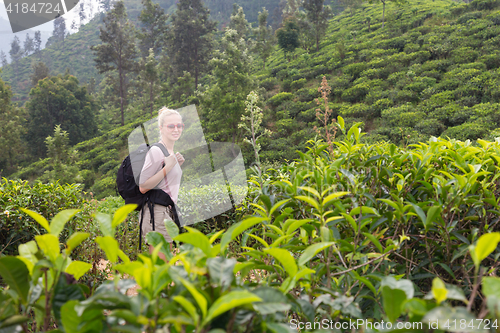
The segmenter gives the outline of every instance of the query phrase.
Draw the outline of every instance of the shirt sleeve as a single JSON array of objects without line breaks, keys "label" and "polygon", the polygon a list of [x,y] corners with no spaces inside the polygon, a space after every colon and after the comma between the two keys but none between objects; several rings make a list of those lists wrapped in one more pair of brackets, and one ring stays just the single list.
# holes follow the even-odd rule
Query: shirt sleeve
[{"label": "shirt sleeve", "polygon": [[143,184],[145,182],[158,172],[159,172],[162,167],[164,159],[164,155],[159,147],[153,146],[146,155],[145,161],[142,169],[140,177],[139,184]]}]

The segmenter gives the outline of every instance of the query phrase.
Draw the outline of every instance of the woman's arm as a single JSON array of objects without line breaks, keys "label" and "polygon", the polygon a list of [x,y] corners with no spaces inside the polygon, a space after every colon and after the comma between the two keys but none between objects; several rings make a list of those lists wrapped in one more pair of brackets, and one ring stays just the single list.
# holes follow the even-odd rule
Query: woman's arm
[{"label": "woman's arm", "polygon": [[175,165],[177,162],[175,155],[169,155],[168,157],[164,157],[164,167],[158,172],[147,180],[141,184],[139,185],[139,189],[142,194],[143,194],[150,190],[151,189],[155,188],[162,179],[166,177],[166,176]]}]

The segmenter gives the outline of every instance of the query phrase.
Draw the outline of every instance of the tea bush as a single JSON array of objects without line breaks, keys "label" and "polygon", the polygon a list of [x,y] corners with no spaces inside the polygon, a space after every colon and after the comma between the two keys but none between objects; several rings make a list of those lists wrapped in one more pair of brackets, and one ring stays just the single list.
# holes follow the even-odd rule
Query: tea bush
[{"label": "tea bush", "polygon": [[[500,174],[500,142],[477,141],[476,147],[469,142],[433,138],[425,142],[402,148],[386,142],[374,144],[363,143],[359,122],[347,130],[343,118],[337,117],[339,139],[332,151],[322,141],[309,141],[308,151],[292,162],[269,168],[251,178],[249,193],[240,210],[246,216],[229,227],[207,236],[192,227],[180,235],[172,222],[165,224],[180,250],[174,254],[161,235],[153,232],[146,236],[154,248],[153,254],[139,254],[136,261],[128,256],[115,238],[120,226],[135,206],[116,207],[121,203],[111,199],[100,208],[113,214],[95,213],[100,235],[92,240],[105,254],[112,266],[110,279],[92,290],[76,282],[92,269],[92,265],[70,257],[82,242],[89,239],[89,232],[76,232],[70,236],[62,249],[57,238],[77,210],[65,210],[55,215],[50,223],[38,214],[25,210],[46,232],[19,247],[19,255],[0,257],[0,273],[7,288],[2,289],[0,295],[4,311],[0,312],[0,324],[3,329],[45,331],[55,326],[62,332],[109,332],[114,331],[155,332],[159,330],[173,332],[291,332],[299,327],[304,332],[317,332],[318,327],[304,323],[323,322],[348,326],[359,319],[391,323],[386,332],[402,332],[400,323],[419,324],[417,331],[452,330],[455,321],[465,333],[499,327],[500,279],[495,274],[499,256],[500,233],[496,232],[500,218],[498,178]],[[137,295],[127,296],[127,290],[138,285]],[[355,331],[370,330],[364,321]],[[326,325],[323,331],[336,332],[335,327]]]},{"label": "tea bush", "polygon": [[8,180],[4,178],[0,182],[0,245],[1,243],[0,253],[5,254],[12,254],[16,252],[19,244],[32,240],[37,235],[41,234],[40,226],[27,219],[24,213],[18,210],[21,207],[35,210],[46,216],[55,216],[57,212],[63,209],[81,207],[87,200],[82,192],[82,186],[78,184],[67,184],[63,185],[58,183],[45,184],[38,182],[31,185],[27,181],[15,180]]}]

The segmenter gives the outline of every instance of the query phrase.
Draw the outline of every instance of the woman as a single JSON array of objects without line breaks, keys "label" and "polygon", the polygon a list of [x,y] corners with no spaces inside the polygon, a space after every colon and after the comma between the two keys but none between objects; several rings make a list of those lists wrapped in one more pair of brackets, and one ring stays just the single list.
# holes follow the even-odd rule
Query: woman
[{"label": "woman", "polygon": [[[166,156],[159,147],[154,146],[148,151],[141,174],[139,184],[139,189],[143,194],[152,189],[159,189],[164,191],[169,194],[173,202],[177,202],[178,195],[182,173],[180,166],[184,163],[184,157],[178,152],[174,154],[174,147],[175,143],[180,137],[184,128],[181,115],[176,111],[164,107],[159,110],[158,122],[160,133],[160,143],[169,151],[169,156]],[[172,243],[172,239],[168,233],[164,223],[164,219],[171,219],[168,208],[158,204],[154,204],[154,230],[162,234],[165,238],[167,242]],[[144,212],[139,212],[143,216],[142,233],[144,235],[153,230],[151,219],[151,214],[148,205],[143,205]],[[149,244],[150,254],[154,250],[153,246]],[[159,256],[165,261],[164,255]]]}]

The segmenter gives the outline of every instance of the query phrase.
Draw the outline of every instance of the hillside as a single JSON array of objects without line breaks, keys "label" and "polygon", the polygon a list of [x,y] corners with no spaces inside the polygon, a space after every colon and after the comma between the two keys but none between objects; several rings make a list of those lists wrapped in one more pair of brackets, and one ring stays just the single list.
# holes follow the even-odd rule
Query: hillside
[{"label": "hillside", "polygon": [[[361,121],[369,134],[363,139],[372,142],[387,140],[403,145],[419,142],[433,136],[447,136],[460,139],[492,138],[500,135],[500,70],[500,0],[475,1],[468,5],[445,0],[422,0],[400,7],[387,5],[385,25],[382,29],[382,6],[366,4],[356,10],[349,10],[331,20],[330,25],[319,52],[311,53],[298,49],[292,60],[286,61],[277,46],[264,69],[261,59],[255,62],[255,74],[263,90],[262,96],[265,100],[264,123],[273,133],[271,137],[263,140],[261,156],[266,163],[294,159],[298,150],[304,150],[307,140],[316,137],[314,127],[319,125],[316,119],[318,89],[322,77],[326,76],[331,89],[329,105],[332,111],[331,119],[340,115],[346,120],[346,127]],[[114,176],[120,161],[126,154],[126,137],[137,124],[129,124],[86,142],[81,143],[76,147],[80,152],[80,167],[83,171],[85,186],[100,197],[114,193]],[[15,176],[30,179],[38,177],[47,165],[42,161],[18,172]],[[243,144],[246,162],[250,163],[253,159],[248,147]]]},{"label": "hillside", "polygon": [[[93,77],[98,85],[103,77],[97,73],[90,46],[100,44],[99,27],[102,23],[102,16],[98,14],[88,23],[81,27],[79,31],[68,36],[63,43],[55,43],[42,50],[41,60],[45,62],[51,71],[52,76],[63,73],[68,69],[72,75],[76,76],[83,85]],[[263,0],[255,1],[249,0],[227,1],[218,1],[206,0],[206,6],[211,10],[212,19],[219,21],[221,27],[228,23],[233,9],[233,2],[244,7],[249,22],[256,22],[258,12],[265,6],[271,14],[269,19],[270,25],[273,21],[272,14],[280,0]],[[10,64],[1,70],[0,77],[11,86],[14,94],[13,100],[24,104],[31,88],[30,80],[31,70],[31,63],[38,60],[34,54],[20,60],[17,73]],[[137,19],[142,9],[141,1],[137,0],[125,0],[129,18],[137,25]],[[167,13],[174,12],[177,3],[173,0],[163,0],[158,2]],[[1,39],[9,43],[14,38],[12,33],[8,33]],[[25,32],[19,39],[24,40]],[[8,49],[4,52],[8,54]]]},{"label": "hillside", "polygon": [[382,5],[364,5],[356,11],[347,11],[333,19],[319,52],[310,54],[302,50],[296,52],[293,60],[287,63],[281,52],[275,52],[268,63],[268,68],[257,73],[261,83],[265,87],[268,109],[266,123],[275,134],[263,144],[264,156],[274,160],[294,157],[296,148],[303,148],[307,139],[314,137],[313,127],[318,124],[316,117],[318,90],[322,76],[326,76],[330,86],[329,106],[332,110],[332,118],[341,115],[349,125],[363,120],[370,141],[388,140],[402,144],[416,143],[432,136],[446,136],[463,140],[499,136],[500,132],[495,131],[500,125],[500,0],[477,0],[468,5],[450,1],[416,1],[400,7],[393,5],[387,6],[385,27],[382,29]]}]

